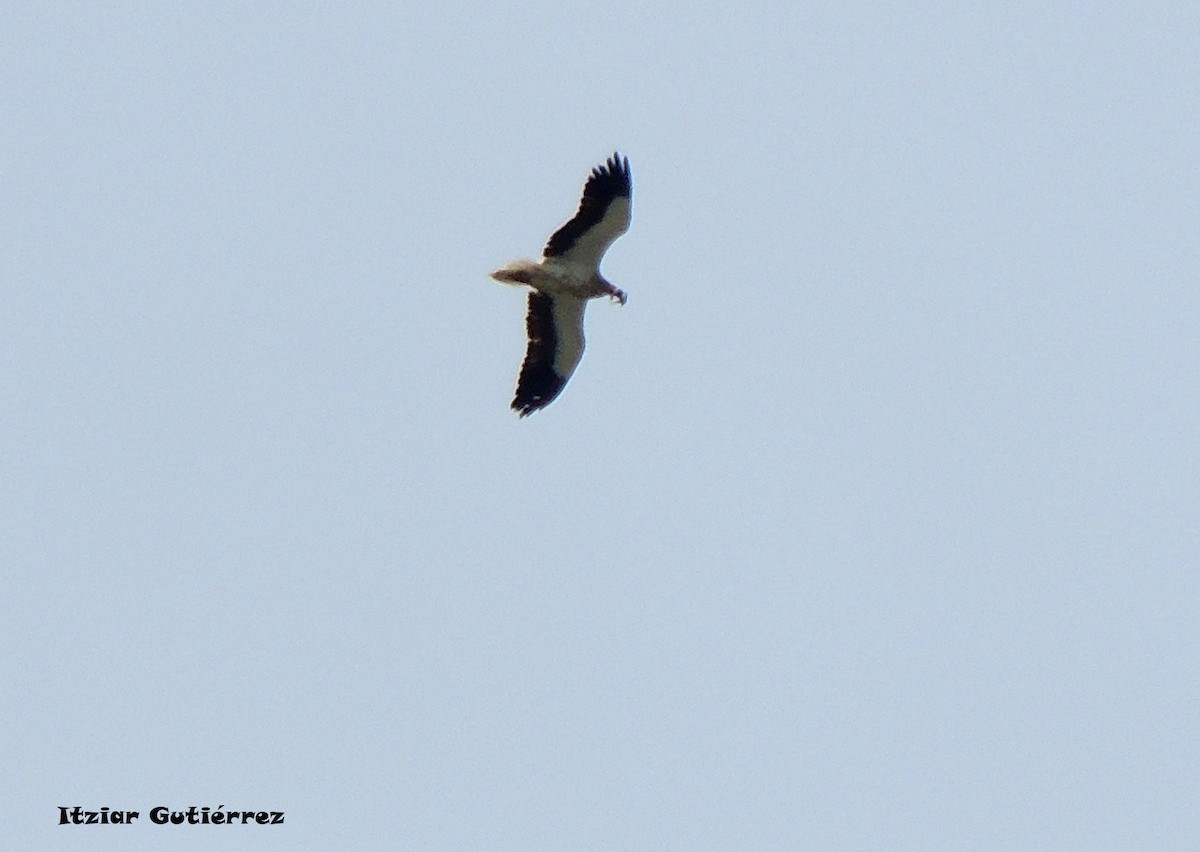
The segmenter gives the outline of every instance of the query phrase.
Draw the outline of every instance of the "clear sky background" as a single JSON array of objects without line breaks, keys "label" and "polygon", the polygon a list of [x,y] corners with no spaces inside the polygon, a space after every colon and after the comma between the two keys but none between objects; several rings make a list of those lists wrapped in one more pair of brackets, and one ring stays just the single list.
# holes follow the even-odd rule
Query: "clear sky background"
[{"label": "clear sky background", "polygon": [[[1200,292],[1200,12],[1189,3],[434,3],[5,4],[1,58],[0,558],[2,566],[0,845],[7,849],[1194,849],[1200,841]],[[534,255],[575,208],[585,176],[616,147],[631,159],[634,223],[603,267],[630,301],[589,307],[587,355],[561,399],[524,421],[507,410],[524,346],[524,295],[486,277],[511,258]],[[285,810],[283,827],[152,827],[145,816],[155,805]],[[141,810],[130,828],[57,827],[59,804]]]}]

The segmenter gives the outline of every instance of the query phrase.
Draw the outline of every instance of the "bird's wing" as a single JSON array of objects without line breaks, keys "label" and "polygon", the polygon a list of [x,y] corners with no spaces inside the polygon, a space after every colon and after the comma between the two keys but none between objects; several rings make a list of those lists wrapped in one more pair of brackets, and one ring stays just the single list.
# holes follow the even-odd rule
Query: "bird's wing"
[{"label": "bird's wing", "polygon": [[551,236],[543,252],[543,258],[558,258],[572,264],[594,269],[609,246],[629,228],[631,214],[631,175],[627,159],[615,152],[604,165],[594,168],[585,185],[578,211],[573,218],[562,226]]},{"label": "bird's wing", "polygon": [[581,359],[584,349],[583,319],[586,300],[564,295],[552,295],[533,291],[529,296],[526,320],[528,343],[511,408],[523,417],[547,405],[559,395]]}]

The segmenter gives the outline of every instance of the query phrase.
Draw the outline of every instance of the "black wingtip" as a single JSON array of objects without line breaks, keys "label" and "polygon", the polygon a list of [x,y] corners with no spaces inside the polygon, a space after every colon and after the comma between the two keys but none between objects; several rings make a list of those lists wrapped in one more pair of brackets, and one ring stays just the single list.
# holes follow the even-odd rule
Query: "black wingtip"
[{"label": "black wingtip", "polygon": [[547,406],[559,396],[566,384],[566,380],[554,373],[549,364],[539,362],[533,359],[527,359],[520,376],[518,386],[510,407],[521,419]]},{"label": "black wingtip", "polygon": [[631,173],[628,158],[621,155],[618,151],[614,151],[612,155],[607,159],[603,165],[597,166],[592,170],[592,175],[595,179],[612,181],[615,185],[613,191],[615,195],[629,195],[631,188]]},{"label": "black wingtip", "polygon": [[552,374],[544,378],[546,382],[540,386],[544,389],[539,392],[535,392],[529,387],[520,388],[509,407],[522,419],[546,407],[558,397],[566,383],[560,378]]}]

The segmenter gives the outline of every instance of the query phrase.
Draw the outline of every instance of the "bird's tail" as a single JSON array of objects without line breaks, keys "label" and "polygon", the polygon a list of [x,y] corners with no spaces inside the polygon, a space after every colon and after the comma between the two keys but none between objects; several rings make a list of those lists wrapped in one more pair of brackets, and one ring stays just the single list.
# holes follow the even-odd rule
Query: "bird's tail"
[{"label": "bird's tail", "polygon": [[516,261],[491,273],[491,277],[499,282],[517,285],[532,285],[532,274],[530,261]]}]

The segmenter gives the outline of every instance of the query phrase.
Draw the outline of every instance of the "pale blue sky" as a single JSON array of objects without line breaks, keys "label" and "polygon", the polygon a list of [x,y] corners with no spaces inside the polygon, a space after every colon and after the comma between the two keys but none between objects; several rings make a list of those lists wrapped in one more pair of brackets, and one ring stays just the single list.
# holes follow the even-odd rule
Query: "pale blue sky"
[{"label": "pale blue sky", "polygon": [[[1200,13],[1190,4],[735,3],[693,6],[618,3],[200,4],[6,4],[1,57],[0,559],[4,565],[0,846],[33,849],[1186,849],[1200,844],[1200,443],[1200,242]],[[575,207],[584,176],[616,147],[631,159],[634,223],[604,262],[630,303],[589,307],[587,355],[560,400],[522,422],[507,409],[523,349],[523,295],[487,279],[491,268],[538,250]],[[285,810],[284,827],[152,827],[151,807]],[[139,809],[131,828],[57,827],[58,805]]]}]

